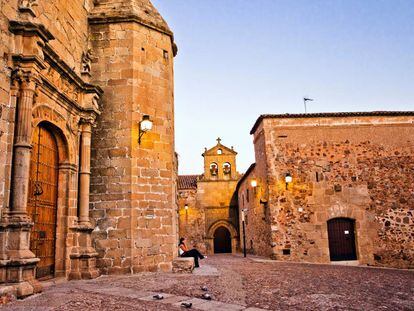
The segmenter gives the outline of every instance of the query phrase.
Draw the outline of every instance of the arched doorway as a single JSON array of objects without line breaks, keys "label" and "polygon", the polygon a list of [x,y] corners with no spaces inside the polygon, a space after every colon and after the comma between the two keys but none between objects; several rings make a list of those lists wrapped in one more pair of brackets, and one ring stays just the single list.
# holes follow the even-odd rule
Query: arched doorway
[{"label": "arched doorway", "polygon": [[45,125],[39,125],[34,132],[32,145],[33,145],[31,158],[29,188],[28,213],[34,223],[31,234],[30,243],[30,249],[41,261],[37,264],[36,275],[37,278],[42,278],[54,276],[55,266],[55,249],[58,188],[58,167],[59,159],[58,148],[56,140],[52,132]]},{"label": "arched doorway", "polygon": [[232,253],[231,236],[229,230],[223,226],[220,226],[215,230],[214,235],[214,253]]},{"label": "arched doorway", "polygon": [[355,234],[354,232],[355,228],[355,222],[353,219],[345,218],[335,218],[328,221],[328,233],[329,245],[330,257],[331,261],[356,260]]}]

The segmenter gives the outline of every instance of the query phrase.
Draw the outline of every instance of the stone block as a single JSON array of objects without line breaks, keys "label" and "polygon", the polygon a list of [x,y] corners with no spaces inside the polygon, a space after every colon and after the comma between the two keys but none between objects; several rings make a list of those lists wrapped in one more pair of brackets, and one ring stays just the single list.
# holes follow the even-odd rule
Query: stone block
[{"label": "stone block", "polygon": [[192,272],[194,268],[194,258],[190,257],[178,257],[174,259],[172,265],[172,272],[175,273],[192,273]]}]

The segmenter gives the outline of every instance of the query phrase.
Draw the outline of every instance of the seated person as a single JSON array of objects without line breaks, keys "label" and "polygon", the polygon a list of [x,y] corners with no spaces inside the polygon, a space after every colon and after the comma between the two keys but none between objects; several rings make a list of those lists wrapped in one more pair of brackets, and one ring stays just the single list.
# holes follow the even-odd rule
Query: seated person
[{"label": "seated person", "polygon": [[179,249],[179,253],[180,257],[192,257],[194,258],[195,266],[197,269],[199,266],[199,259],[203,259],[208,257],[207,256],[203,256],[196,248],[189,250],[188,249],[185,243],[186,239],[184,238],[180,238]]}]

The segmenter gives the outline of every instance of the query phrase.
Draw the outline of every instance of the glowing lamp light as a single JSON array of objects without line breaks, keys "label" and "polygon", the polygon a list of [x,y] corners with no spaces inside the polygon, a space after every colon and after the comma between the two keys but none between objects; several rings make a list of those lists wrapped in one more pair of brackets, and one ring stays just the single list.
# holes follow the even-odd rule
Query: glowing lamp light
[{"label": "glowing lamp light", "polygon": [[188,204],[185,204],[184,208],[186,209],[184,210],[188,210],[189,207]]},{"label": "glowing lamp light", "polygon": [[252,179],[251,182],[251,186],[254,188],[256,188],[258,183],[257,184],[257,180],[256,179]]},{"label": "glowing lamp light", "polygon": [[286,187],[286,191],[288,188],[288,184],[292,182],[293,179],[290,173],[289,172],[285,174],[285,179]]},{"label": "glowing lamp light", "polygon": [[141,139],[144,134],[152,129],[153,125],[153,123],[150,119],[149,115],[144,115],[142,119],[143,120],[139,122],[139,136],[138,140],[139,144],[141,143]]},{"label": "glowing lamp light", "polygon": [[142,132],[146,132],[151,130],[153,125],[153,123],[150,119],[149,115],[144,115],[142,121],[140,123],[140,129]]}]

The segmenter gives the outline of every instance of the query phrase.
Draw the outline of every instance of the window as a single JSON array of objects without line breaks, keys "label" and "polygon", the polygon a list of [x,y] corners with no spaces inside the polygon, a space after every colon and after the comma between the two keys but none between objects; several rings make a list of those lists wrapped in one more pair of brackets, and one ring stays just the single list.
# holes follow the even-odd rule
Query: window
[{"label": "window", "polygon": [[218,149],[217,152],[218,155],[221,155],[222,153],[222,149]]},{"label": "window", "polygon": [[248,203],[249,201],[249,189],[247,189],[246,192],[246,199]]}]

